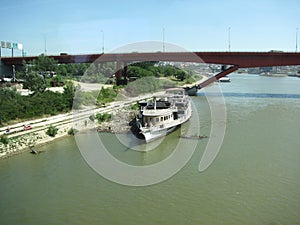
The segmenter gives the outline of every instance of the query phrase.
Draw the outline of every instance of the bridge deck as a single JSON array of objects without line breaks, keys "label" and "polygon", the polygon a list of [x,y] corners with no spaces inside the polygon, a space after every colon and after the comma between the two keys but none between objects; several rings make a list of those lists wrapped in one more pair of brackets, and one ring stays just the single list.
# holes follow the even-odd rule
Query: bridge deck
[{"label": "bridge deck", "polygon": [[[121,62],[146,61],[194,62],[213,64],[219,64],[234,65],[240,68],[260,67],[277,66],[300,65],[300,53],[272,52],[157,52],[155,53],[120,53],[98,54],[76,55],[50,55],[49,57],[56,59],[60,63],[81,63],[104,62],[116,61]],[[27,62],[36,58],[39,56],[34,56],[32,57],[2,57],[1,60],[5,65],[21,65],[23,60]]]}]

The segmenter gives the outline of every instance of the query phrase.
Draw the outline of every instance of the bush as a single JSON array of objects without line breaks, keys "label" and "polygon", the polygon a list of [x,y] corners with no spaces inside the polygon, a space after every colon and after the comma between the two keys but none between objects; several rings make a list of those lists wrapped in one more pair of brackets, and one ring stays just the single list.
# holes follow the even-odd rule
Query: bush
[{"label": "bush", "polygon": [[90,115],[89,118],[92,122],[93,121],[95,120],[95,116],[94,115]]},{"label": "bush", "polygon": [[160,82],[157,78],[153,77],[146,77],[139,79],[129,84],[125,87],[126,94],[129,96],[137,96],[141,94],[154,92],[158,91],[161,87]]},{"label": "bush", "polygon": [[111,114],[107,113],[102,113],[104,114],[97,113],[99,114],[96,114],[95,118],[97,119],[99,123],[109,121],[111,118],[112,117]]},{"label": "bush", "polygon": [[75,135],[77,131],[76,129],[72,128],[70,128],[67,133],[69,134],[67,135]]},{"label": "bush", "polygon": [[50,125],[46,132],[46,134],[52,137],[55,137],[56,133],[57,135],[58,130],[59,129],[55,127],[51,125]]},{"label": "bush", "polygon": [[0,142],[4,144],[5,145],[9,143],[9,139],[8,139],[7,135],[4,134],[0,136]]},{"label": "bush", "polygon": [[139,102],[137,102],[129,107],[131,108],[129,109],[134,110],[139,110]]},{"label": "bush", "polygon": [[114,101],[118,94],[118,89],[114,88],[102,88],[99,93],[97,100],[97,102],[100,106],[101,105]]}]

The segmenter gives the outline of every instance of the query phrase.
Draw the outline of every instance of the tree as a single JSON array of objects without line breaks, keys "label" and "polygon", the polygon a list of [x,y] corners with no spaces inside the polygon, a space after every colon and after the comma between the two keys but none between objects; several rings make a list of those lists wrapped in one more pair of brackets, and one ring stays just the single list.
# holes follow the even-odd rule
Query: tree
[{"label": "tree", "polygon": [[186,72],[181,70],[182,71],[177,71],[175,75],[175,77],[181,81],[185,80],[187,77],[187,73]]},{"label": "tree", "polygon": [[75,96],[76,87],[75,89],[73,82],[69,81],[70,82],[66,82],[66,84],[64,88],[64,93],[63,93],[65,98],[67,107],[71,109],[73,105],[73,101]]},{"label": "tree", "polygon": [[57,61],[42,54],[36,59],[29,62],[29,66],[24,60],[23,63],[23,71],[18,75],[25,80],[24,85],[24,87],[30,89],[31,91],[38,92],[44,92],[46,88],[46,83],[45,78],[48,73],[50,74],[51,72],[56,70],[57,65]]},{"label": "tree", "polygon": [[48,71],[56,71],[56,66],[57,68],[58,61],[52,58],[48,57],[43,54],[42,54],[35,60],[33,60],[30,62],[31,66],[32,64],[31,69],[38,72],[44,73]]},{"label": "tree", "polygon": [[44,92],[47,86],[45,81],[44,77],[33,71],[29,71],[28,73],[27,71],[23,77],[25,79],[24,84],[24,88],[27,88],[34,92]]}]

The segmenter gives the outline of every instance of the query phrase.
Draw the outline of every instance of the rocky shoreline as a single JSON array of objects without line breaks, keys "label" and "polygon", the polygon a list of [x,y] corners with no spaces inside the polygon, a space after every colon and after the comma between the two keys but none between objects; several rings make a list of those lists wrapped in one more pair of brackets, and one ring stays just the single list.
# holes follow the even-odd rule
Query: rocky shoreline
[{"label": "rocky shoreline", "polygon": [[60,126],[56,126],[60,129],[58,129],[58,133],[54,137],[50,137],[50,136],[46,134],[46,129],[47,131],[48,127],[39,131],[21,135],[16,137],[9,138],[9,143],[6,144],[0,143],[0,159],[9,157],[23,152],[35,150],[37,151],[38,147],[42,145],[46,144],[64,137],[68,135],[68,131],[72,128],[72,123],[68,124],[65,124]]},{"label": "rocky shoreline", "polygon": [[129,133],[131,129],[130,123],[136,116],[137,112],[136,110],[120,109],[119,110],[112,112],[112,118],[111,120],[107,122],[103,122],[96,128],[98,132],[117,133],[115,134],[125,133]]}]

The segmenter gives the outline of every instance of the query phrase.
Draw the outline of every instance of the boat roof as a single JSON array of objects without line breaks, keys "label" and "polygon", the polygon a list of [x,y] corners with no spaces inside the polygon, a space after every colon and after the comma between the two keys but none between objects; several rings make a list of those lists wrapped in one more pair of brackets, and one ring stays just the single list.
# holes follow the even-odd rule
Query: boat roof
[{"label": "boat roof", "polygon": [[169,108],[167,109],[151,109],[143,110],[143,115],[146,116],[154,116],[152,117],[159,116],[164,116],[169,115],[173,113],[173,110]]}]

